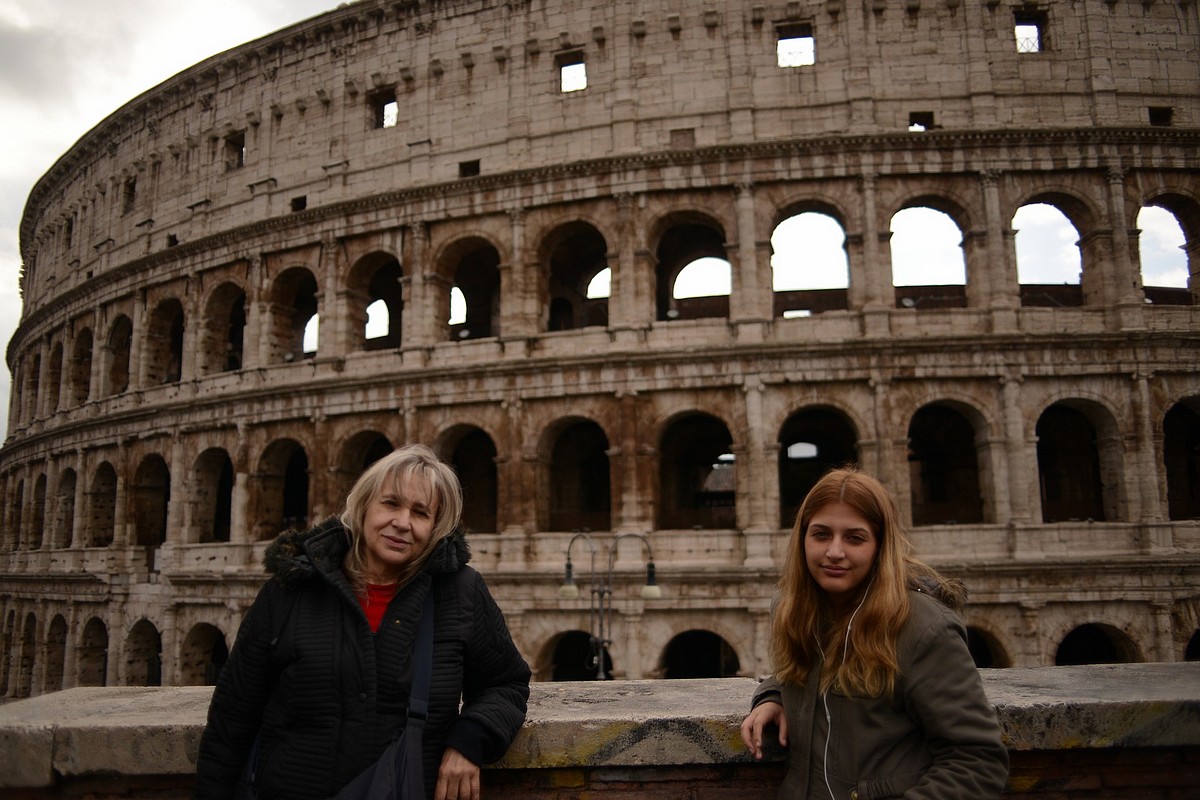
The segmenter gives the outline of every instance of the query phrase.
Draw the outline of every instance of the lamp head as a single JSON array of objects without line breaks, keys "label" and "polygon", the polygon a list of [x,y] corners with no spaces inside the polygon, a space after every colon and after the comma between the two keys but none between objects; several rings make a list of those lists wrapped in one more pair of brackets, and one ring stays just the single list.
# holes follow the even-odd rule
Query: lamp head
[{"label": "lamp head", "polygon": [[656,580],[656,571],[654,561],[647,562],[647,577],[645,585],[641,588],[641,597],[644,599],[661,599],[662,595],[662,591]]}]

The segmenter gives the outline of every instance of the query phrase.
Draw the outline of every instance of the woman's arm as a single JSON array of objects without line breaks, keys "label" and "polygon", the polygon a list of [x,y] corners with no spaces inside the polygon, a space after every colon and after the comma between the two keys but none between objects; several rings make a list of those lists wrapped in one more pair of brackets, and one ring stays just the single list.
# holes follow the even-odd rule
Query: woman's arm
[{"label": "woman's arm", "polygon": [[271,596],[282,590],[276,585],[268,582],[262,589],[243,620],[228,659],[220,674],[209,708],[207,723],[201,739],[197,764],[197,776],[193,796],[197,800],[225,800],[232,797],[259,729],[262,713],[270,688],[269,683],[271,651]]},{"label": "woman's arm", "polygon": [[529,694],[530,669],[513,642],[502,613],[478,573],[469,570],[469,590],[473,598],[470,627],[464,652],[463,677],[463,708],[447,739],[447,745],[478,766],[501,758],[524,722]]},{"label": "woman's arm", "polygon": [[1008,754],[1001,741],[999,725],[993,708],[985,696],[979,674],[968,651],[965,626],[952,612],[938,605],[939,613],[934,622],[918,633],[909,663],[901,665],[905,686],[904,703],[907,712],[918,721],[924,731],[933,762],[917,784],[905,794],[904,798],[968,798],[976,800],[999,797],[1004,789],[1008,772]]}]

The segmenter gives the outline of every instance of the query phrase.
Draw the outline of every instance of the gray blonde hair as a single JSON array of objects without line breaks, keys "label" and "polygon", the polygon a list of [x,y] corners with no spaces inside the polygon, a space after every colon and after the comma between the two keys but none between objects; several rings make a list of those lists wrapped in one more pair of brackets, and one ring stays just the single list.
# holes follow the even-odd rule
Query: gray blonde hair
[{"label": "gray blonde hair", "polygon": [[366,591],[364,523],[368,506],[383,490],[397,485],[403,477],[412,476],[421,479],[428,486],[434,508],[434,523],[428,542],[416,559],[406,567],[399,580],[402,586],[421,570],[429,556],[441,541],[451,535],[459,527],[463,505],[461,485],[453,469],[438,458],[430,448],[421,444],[410,444],[399,448],[373,463],[359,478],[348,494],[340,519],[349,539],[350,547],[342,566],[358,593]]}]

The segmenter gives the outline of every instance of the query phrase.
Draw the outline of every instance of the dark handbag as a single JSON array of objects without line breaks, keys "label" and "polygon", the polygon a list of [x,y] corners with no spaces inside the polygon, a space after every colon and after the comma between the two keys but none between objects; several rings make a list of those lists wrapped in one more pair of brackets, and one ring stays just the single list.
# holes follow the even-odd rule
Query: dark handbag
[{"label": "dark handbag", "polygon": [[332,800],[425,800],[422,747],[424,729],[428,713],[428,699],[432,668],[432,652],[434,613],[434,591],[432,585],[425,598],[416,637],[414,656],[414,671],[406,722],[403,728],[397,730],[391,742],[377,761],[357,776],[336,795]]}]

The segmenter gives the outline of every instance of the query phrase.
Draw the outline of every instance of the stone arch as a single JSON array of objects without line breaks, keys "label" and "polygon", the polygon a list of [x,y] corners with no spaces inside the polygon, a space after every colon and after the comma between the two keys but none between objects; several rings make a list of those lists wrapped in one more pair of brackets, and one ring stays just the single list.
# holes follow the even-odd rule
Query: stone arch
[{"label": "stone arch", "polygon": [[[439,296],[435,308],[446,310],[448,321],[452,294],[456,289],[461,295],[465,316],[461,322],[453,322],[449,325],[448,338],[454,341],[500,336],[501,306],[501,256],[499,248],[486,238],[476,235],[457,239],[447,244],[437,256],[437,273],[445,278],[445,297]],[[589,325],[588,317],[591,307],[586,298],[586,284],[582,319]]]},{"label": "stone arch", "polygon": [[47,627],[44,653],[45,657],[43,687],[44,692],[55,692],[64,688],[64,682],[66,663],[66,649],[68,633],[68,627],[65,618],[60,614],[55,614]]},{"label": "stone arch", "polygon": [[[1078,235],[1079,269],[1078,280],[1072,280],[1067,288],[1050,284],[1022,284],[1021,290],[1022,306],[1093,305],[1103,303],[1103,263],[1109,256],[1104,253],[1097,237],[1103,216],[1088,200],[1071,190],[1060,188],[1036,191],[1018,203],[1017,209],[1042,204],[1051,206],[1059,211]],[[1077,284],[1077,288],[1068,288]]]},{"label": "stone arch", "polygon": [[54,517],[52,521],[52,547],[61,549],[73,547],[74,543],[75,507],[76,503],[77,477],[75,470],[70,468],[65,468],[59,477],[54,508]]},{"label": "stone arch", "polygon": [[162,641],[160,632],[154,624],[143,617],[132,627],[125,641],[124,686],[162,686]]},{"label": "stone arch", "polygon": [[86,511],[85,524],[86,528],[85,547],[107,547],[113,543],[115,534],[117,477],[116,471],[109,462],[105,461],[98,464],[93,474],[90,488],[86,495]]},{"label": "stone arch", "polygon": [[347,275],[347,293],[349,298],[352,338],[350,350],[379,350],[399,348],[402,343],[402,326],[404,303],[404,275],[400,262],[394,254],[386,251],[374,251],[364,255],[355,262]]},{"label": "stone arch", "polygon": [[[925,310],[967,307],[966,283],[970,280],[969,266],[983,270],[984,265],[968,265],[963,244],[967,233],[971,230],[969,214],[964,206],[945,195],[920,194],[903,201],[889,220],[892,273],[896,307]],[[918,267],[908,263],[902,255],[917,252],[922,256]],[[921,248],[910,245],[915,240],[921,240]]]},{"label": "stone arch", "polygon": [[84,626],[76,653],[76,686],[103,686],[107,684],[108,668],[109,636],[107,627],[102,620],[92,616]]},{"label": "stone arch", "polygon": [[229,542],[231,538],[233,495],[236,477],[232,459],[223,448],[215,447],[204,450],[194,462],[189,482],[190,492],[190,529],[187,540],[202,543]]},{"label": "stone arch", "polygon": [[72,348],[68,382],[68,404],[73,407],[82,405],[88,400],[91,388],[93,349],[93,336],[90,328],[84,328],[75,335]]},{"label": "stone arch", "polygon": [[9,538],[10,549],[14,552],[27,547],[24,540],[25,482],[22,478],[16,482],[12,499],[10,522],[12,532]]},{"label": "stone arch", "polygon": [[244,287],[235,282],[225,280],[211,291],[205,303],[201,329],[201,342],[198,351],[199,359],[198,374],[205,375],[238,370],[244,366],[245,330],[247,319],[247,297]]},{"label": "stone arch", "polygon": [[721,636],[708,630],[692,629],[676,634],[664,647],[660,661],[660,674],[666,679],[724,678],[737,676],[742,668],[735,649]]},{"label": "stone arch", "polygon": [[908,460],[909,464],[912,524],[916,526],[946,524],[968,524],[988,521],[982,477],[988,473],[981,463],[982,444],[988,440],[986,423],[974,408],[958,402],[941,400],[924,405],[913,414],[908,427]]},{"label": "stone arch", "polygon": [[355,433],[346,439],[339,448],[333,472],[335,485],[333,489],[336,507],[344,507],[344,501],[354,484],[367,468],[376,461],[392,452],[396,448],[386,435],[376,430],[363,430]]},{"label": "stone arch", "polygon": [[9,691],[12,680],[11,672],[16,632],[16,613],[14,609],[9,608],[4,616],[3,626],[0,630],[0,698],[8,696]]},{"label": "stone arch", "polygon": [[55,341],[51,348],[47,374],[47,389],[46,412],[47,416],[54,415],[59,409],[63,370],[64,348],[62,342]]},{"label": "stone arch", "polygon": [[572,330],[592,326],[606,326],[608,321],[608,298],[590,300],[586,292],[593,278],[600,272],[608,268],[608,241],[598,227],[587,221],[575,220],[558,226],[547,233],[539,245],[539,262],[543,267],[546,277],[546,331]]},{"label": "stone arch", "polygon": [[1200,395],[1183,400],[1173,405],[1164,416],[1162,421],[1163,457],[1166,479],[1168,518],[1172,520],[1200,519]]},{"label": "stone arch", "polygon": [[553,531],[571,531],[575,530],[606,531],[612,528],[611,468],[608,453],[610,439],[602,426],[593,420],[579,417],[568,417],[556,421],[543,433],[542,448],[545,456],[539,495],[544,499],[539,505],[539,529]]},{"label": "stone arch", "polygon": [[1091,664],[1131,663],[1139,663],[1144,660],[1136,643],[1129,635],[1119,628],[1103,623],[1086,623],[1074,628],[1063,637],[1056,650],[1055,666]]},{"label": "stone arch", "polygon": [[728,263],[727,237],[724,226],[716,218],[698,211],[678,211],[667,215],[656,222],[652,229],[655,233],[651,240],[654,244],[656,279],[656,321],[713,317],[729,317],[729,294],[683,299],[675,297],[676,281],[685,268],[704,258],[717,259]]},{"label": "stone arch", "polygon": [[1059,191],[1042,192],[1031,196],[1017,206],[1010,219],[1021,303],[1024,307],[1080,307],[1084,302],[1083,280],[1084,262],[1080,224],[1094,225],[1094,213],[1073,194]]},{"label": "stone arch", "polygon": [[26,549],[33,550],[40,550],[45,545],[44,536],[46,527],[47,479],[45,473],[39,473],[34,482],[34,488],[31,503]]},{"label": "stone arch", "polygon": [[1036,424],[1038,474],[1044,522],[1074,521],[1078,520],[1119,521],[1119,495],[1121,462],[1120,439],[1115,421],[1108,409],[1096,402],[1079,399],[1065,399],[1054,403],[1043,411]]},{"label": "stone arch", "polygon": [[[571,630],[559,633],[549,639],[539,653],[537,674],[539,679],[554,681],[598,680],[600,673],[610,677],[613,673],[612,653],[590,634],[581,630]],[[603,664],[598,663],[602,652]]]},{"label": "stone arch", "polygon": [[319,319],[318,284],[312,272],[304,266],[295,266],[283,270],[274,280],[269,294],[271,305],[271,327],[268,340],[268,363],[293,362],[315,355],[315,351],[306,349],[306,331],[313,319]]},{"label": "stone arch", "polygon": [[38,417],[40,393],[41,389],[41,374],[42,360],[40,352],[34,352],[29,360],[23,362],[27,367],[25,371],[24,387],[21,394],[20,404],[22,409],[21,418],[26,422],[31,422]]},{"label": "stone arch", "polygon": [[498,453],[492,436],[482,428],[466,424],[453,426],[439,437],[439,452],[447,453],[446,459],[453,467],[461,483],[464,501],[462,525],[466,530],[476,533],[499,532],[498,510],[499,487],[497,463]]},{"label": "stone arch", "polygon": [[691,412],[678,415],[663,427],[659,442],[659,476],[658,529],[723,529],[736,527],[736,462],[733,456],[733,438],[724,420],[703,412]]},{"label": "stone arch", "polygon": [[183,344],[185,321],[183,306],[179,299],[171,297],[160,302],[150,314],[146,330],[145,346],[141,357],[142,369],[141,385],[147,387],[180,382],[182,376]]},{"label": "stone arch", "polygon": [[15,698],[26,698],[32,695],[37,645],[37,618],[33,612],[28,612],[23,619],[18,646],[17,660],[15,666],[15,684],[12,695]]},{"label": "stone arch", "polygon": [[130,379],[130,362],[133,331],[132,323],[128,316],[120,313],[110,326],[104,353],[106,361],[104,373],[106,378],[105,396],[111,396],[121,394],[128,390]]},{"label": "stone arch", "polygon": [[793,412],[781,426],[778,436],[778,470],[781,528],[791,528],[803,499],[824,473],[830,469],[859,461],[858,442],[859,434],[853,422],[838,409],[827,405],[814,405]]},{"label": "stone arch", "polygon": [[309,485],[309,462],[306,448],[294,439],[285,438],[272,441],[265,449],[259,461],[256,480],[257,486],[256,519],[252,529],[256,531],[256,540],[266,540],[287,529],[301,530],[307,527],[310,510]]},{"label": "stone arch", "polygon": [[210,624],[201,623],[192,627],[188,632],[181,647],[178,665],[179,684],[187,686],[215,686],[221,670],[228,657],[229,651],[224,635],[220,629]]},{"label": "stone arch", "polygon": [[977,668],[1006,668],[1012,666],[1012,658],[995,633],[989,629],[978,625],[967,625],[969,651]]},{"label": "stone arch", "polygon": [[166,542],[167,532],[167,517],[171,491],[171,478],[168,465],[161,455],[153,453],[143,458],[135,472],[129,498],[129,517],[134,527],[134,544],[149,549],[157,548]]},{"label": "stone arch", "polygon": [[1154,284],[1145,280],[1145,265],[1142,264],[1143,283],[1147,300],[1156,304],[1166,303],[1200,305],[1200,217],[1200,198],[1188,191],[1171,186],[1157,188],[1146,196],[1144,204],[1138,213],[1149,207],[1159,208],[1172,215],[1179,227],[1184,239],[1182,247],[1186,273],[1186,291],[1181,293],[1160,292]]},{"label": "stone arch", "polygon": [[840,208],[819,200],[809,200],[791,205],[778,215],[770,237],[775,317],[796,317],[849,308],[850,267],[847,247],[846,216]]}]

